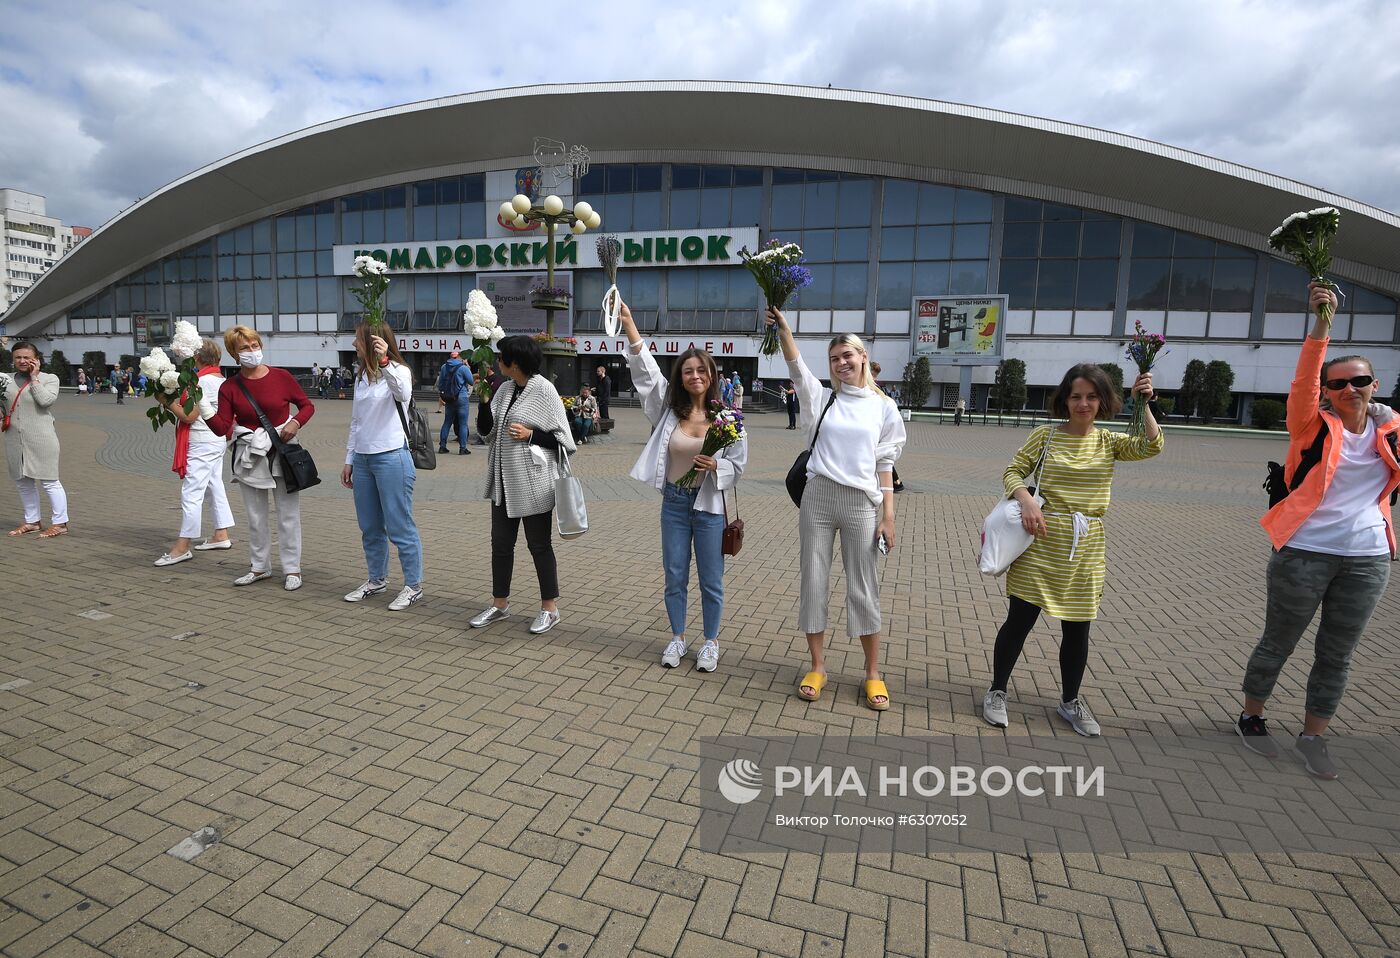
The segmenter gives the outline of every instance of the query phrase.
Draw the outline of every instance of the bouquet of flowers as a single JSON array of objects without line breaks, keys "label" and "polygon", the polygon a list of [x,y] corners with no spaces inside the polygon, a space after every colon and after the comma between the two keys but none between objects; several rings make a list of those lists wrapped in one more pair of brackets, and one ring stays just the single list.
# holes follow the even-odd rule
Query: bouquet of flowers
[{"label": "bouquet of flowers", "polygon": [[[745,437],[743,414],[720,403],[712,401],[708,413],[710,423],[703,441],[701,455],[710,456]],[[693,466],[689,471],[680,477],[676,482],[677,487],[684,489],[694,486],[698,479],[698,471]]]},{"label": "bouquet of flowers", "polygon": [[390,281],[387,275],[388,267],[386,263],[371,256],[357,256],[353,263],[353,272],[364,281],[362,288],[354,288],[350,291],[361,303],[365,321],[376,334],[383,336],[386,293]]},{"label": "bouquet of flowers", "polygon": [[571,396],[562,397],[562,402],[567,412],[572,413],[576,402],[575,397]]},{"label": "bouquet of flowers", "polygon": [[606,335],[613,338],[617,335],[620,311],[622,300],[616,283],[619,259],[622,251],[622,244],[613,235],[599,236],[596,246],[599,262],[610,285],[603,298],[601,307]]},{"label": "bouquet of flowers", "polygon": [[[1139,374],[1151,371],[1159,356],[1168,351],[1164,350],[1165,338],[1160,334],[1146,332],[1140,321],[1135,321],[1135,334],[1126,347],[1127,356],[1136,366]],[[1146,431],[1145,419],[1146,405],[1139,397],[1135,396],[1130,431],[1133,435],[1144,435]]]},{"label": "bouquet of flowers", "polygon": [[178,364],[159,347],[153,348],[150,354],[140,360],[140,373],[146,377],[145,396],[156,398],[158,403],[146,411],[154,432],[158,431],[161,425],[167,422],[174,424],[180,422],[169,407],[177,402],[186,414],[190,414],[202,398],[202,391],[198,383],[198,375],[193,355],[202,339],[192,324],[182,320],[177,323],[175,337],[171,349],[177,351]]},{"label": "bouquet of flowers", "polygon": [[[1331,257],[1329,245],[1339,230],[1340,213],[1335,207],[1324,207],[1289,215],[1271,234],[1268,241],[1271,248],[1290,257],[1307,272],[1311,282],[1337,291],[1337,286],[1326,279],[1325,274],[1330,269]],[[1332,309],[1328,303],[1318,307],[1318,315],[1331,329]]]},{"label": "bouquet of flowers", "polygon": [[[739,253],[744,266],[751,272],[763,293],[767,306],[782,310],[791,294],[812,283],[811,271],[803,266],[803,251],[797,243],[785,243],[773,238],[756,253],[750,253],[745,246]],[[769,326],[765,331],[759,350],[763,356],[770,356],[777,352],[779,343],[776,326]]]},{"label": "bouquet of flowers", "polygon": [[494,360],[493,346],[506,335],[499,323],[495,308],[485,293],[475,288],[469,294],[464,313],[464,332],[471,336],[474,348],[467,360],[469,366],[479,369],[475,390],[480,401],[490,403],[491,391],[487,375]]}]

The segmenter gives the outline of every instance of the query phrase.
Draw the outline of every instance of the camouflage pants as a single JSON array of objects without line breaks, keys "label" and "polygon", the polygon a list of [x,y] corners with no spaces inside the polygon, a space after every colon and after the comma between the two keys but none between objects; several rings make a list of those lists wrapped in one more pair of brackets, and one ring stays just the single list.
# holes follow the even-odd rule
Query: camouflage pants
[{"label": "camouflage pants", "polygon": [[1352,557],[1331,555],[1286,547],[1274,553],[1267,571],[1268,590],[1265,629],[1248,662],[1243,683],[1245,696],[1267,701],[1283,667],[1321,605],[1313,665],[1307,683],[1306,712],[1330,719],[1339,705],[1347,683],[1351,656],[1388,583],[1391,561],[1389,555]]}]

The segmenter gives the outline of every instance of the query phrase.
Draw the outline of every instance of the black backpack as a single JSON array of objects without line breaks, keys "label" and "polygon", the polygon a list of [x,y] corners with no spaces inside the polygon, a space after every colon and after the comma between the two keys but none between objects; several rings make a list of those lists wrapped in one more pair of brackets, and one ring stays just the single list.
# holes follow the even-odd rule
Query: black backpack
[{"label": "black backpack", "polygon": [[[1323,421],[1311,446],[1303,452],[1290,484],[1284,482],[1284,466],[1274,461],[1268,462],[1268,472],[1262,487],[1269,495],[1269,507],[1273,508],[1299,487],[1313,467],[1321,462],[1324,443],[1327,433],[1327,425]],[[1400,445],[1397,441],[1396,433],[1392,432],[1385,437],[1395,458],[1400,462]],[[1396,488],[1390,496],[1391,506],[1395,505],[1400,494],[1400,488]]]}]

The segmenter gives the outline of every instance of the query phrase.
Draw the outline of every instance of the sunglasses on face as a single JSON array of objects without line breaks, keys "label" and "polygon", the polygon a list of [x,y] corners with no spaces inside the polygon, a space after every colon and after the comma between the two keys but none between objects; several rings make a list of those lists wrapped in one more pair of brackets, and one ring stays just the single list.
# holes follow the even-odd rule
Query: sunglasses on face
[{"label": "sunglasses on face", "polygon": [[1374,376],[1368,375],[1360,375],[1347,379],[1330,379],[1325,382],[1326,387],[1331,390],[1338,391],[1342,390],[1349,384],[1359,390],[1371,385],[1375,380]]}]

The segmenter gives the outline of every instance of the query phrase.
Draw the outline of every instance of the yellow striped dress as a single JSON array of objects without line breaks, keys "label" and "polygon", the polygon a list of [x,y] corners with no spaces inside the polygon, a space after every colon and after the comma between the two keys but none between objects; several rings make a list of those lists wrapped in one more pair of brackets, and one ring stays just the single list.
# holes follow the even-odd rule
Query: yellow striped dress
[{"label": "yellow striped dress", "polygon": [[[1042,468],[1039,493],[1045,500],[1047,534],[1037,537],[1029,549],[1012,564],[1007,574],[1007,592],[1037,606],[1060,620],[1087,621],[1097,618],[1105,577],[1105,542],[1102,517],[1108,508],[1115,462],[1138,461],[1156,456],[1164,447],[1164,437],[1160,430],[1155,440],[1097,429],[1082,437],[1067,434],[1053,424],[1036,428],[1005,470],[1002,480],[1008,497],[1027,485],[1048,439],[1051,443]],[[1075,513],[1081,513],[1079,541],[1074,542]]]}]

